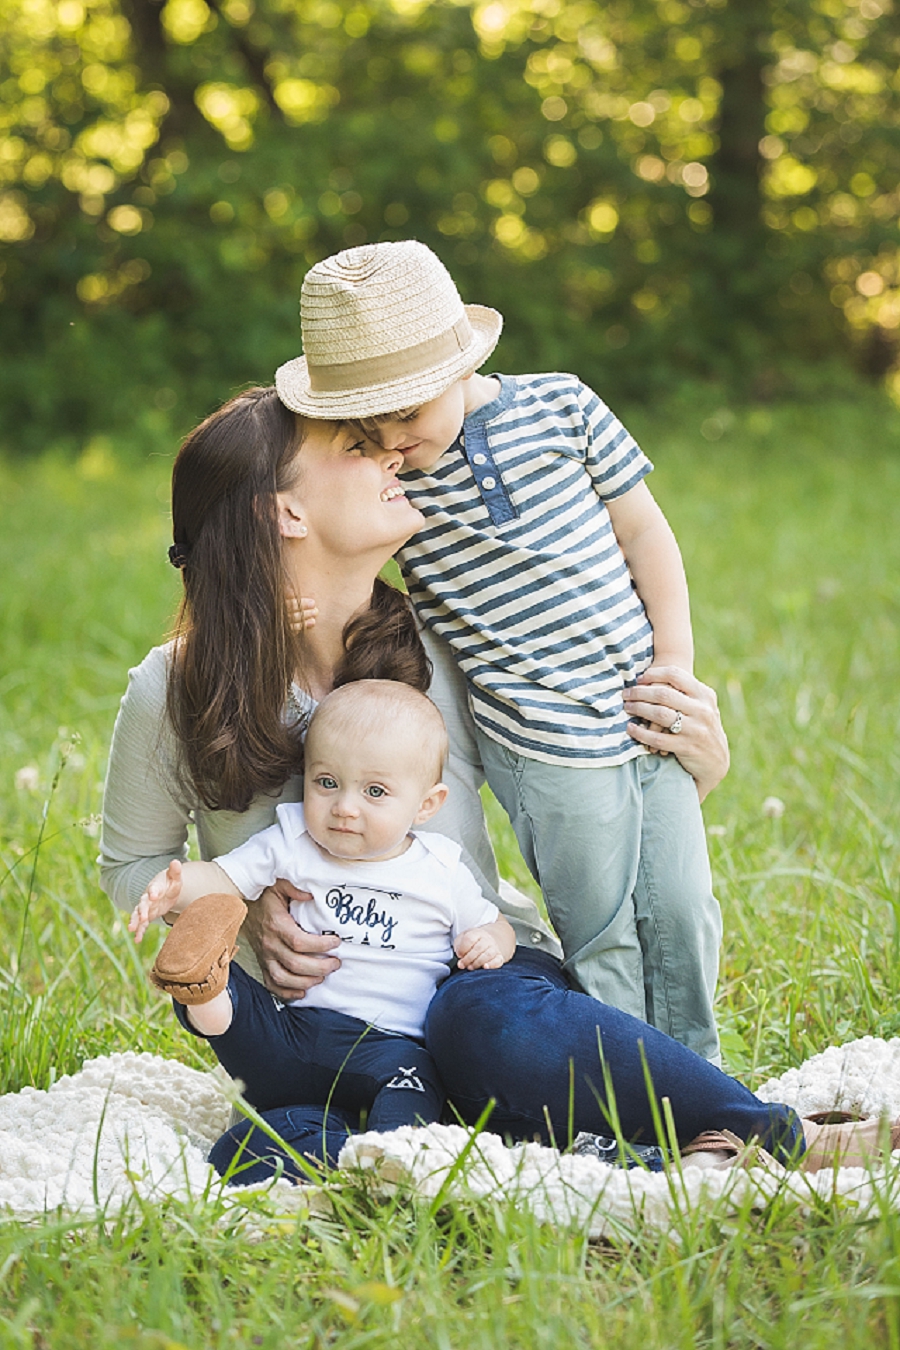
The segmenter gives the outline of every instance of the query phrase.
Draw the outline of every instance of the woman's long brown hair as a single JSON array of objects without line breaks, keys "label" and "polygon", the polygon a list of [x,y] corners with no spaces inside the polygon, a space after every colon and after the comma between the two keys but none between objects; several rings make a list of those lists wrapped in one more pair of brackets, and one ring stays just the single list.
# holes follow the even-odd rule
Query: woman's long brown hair
[{"label": "woman's long brown hair", "polygon": [[[302,665],[302,638],[291,628],[275,494],[290,487],[302,471],[302,424],[279,400],[273,388],[255,388],[235,397],[188,435],[175,462],[172,484],[173,560],[183,567],[184,594],[175,627],[175,659],[171,662],[167,693],[168,712],[182,749],[185,772],[205,807],[243,812],[257,794],[277,792],[290,775],[301,772],[303,721],[284,714],[293,675]],[[426,691],[431,673],[406,597],[379,579],[375,584],[371,609],[349,622],[344,632],[345,655],[335,676],[335,685],[362,678],[393,678]]]}]

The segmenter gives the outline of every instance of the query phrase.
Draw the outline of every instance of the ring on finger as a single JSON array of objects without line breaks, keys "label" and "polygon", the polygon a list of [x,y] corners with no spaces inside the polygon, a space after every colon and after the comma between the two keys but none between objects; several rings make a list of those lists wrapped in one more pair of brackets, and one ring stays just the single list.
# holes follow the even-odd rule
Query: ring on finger
[{"label": "ring on finger", "polygon": [[677,711],[673,722],[669,729],[669,734],[676,735],[682,731],[683,721],[683,714],[681,711]]}]

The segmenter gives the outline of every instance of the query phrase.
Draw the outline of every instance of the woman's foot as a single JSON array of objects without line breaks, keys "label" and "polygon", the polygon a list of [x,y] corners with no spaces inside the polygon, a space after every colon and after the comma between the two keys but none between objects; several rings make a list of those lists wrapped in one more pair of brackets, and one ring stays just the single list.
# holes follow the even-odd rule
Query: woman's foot
[{"label": "woman's foot", "polygon": [[734,1167],[746,1169],[753,1167],[765,1166],[771,1169],[781,1167],[774,1158],[755,1141],[745,1142],[726,1128],[720,1131],[705,1131],[680,1148],[684,1167],[722,1170]]},{"label": "woman's foot", "polygon": [[801,1169],[814,1172],[826,1167],[870,1167],[884,1161],[888,1154],[900,1149],[900,1118],[890,1122],[884,1117],[875,1117],[864,1120],[823,1123],[808,1119],[802,1120],[806,1150],[800,1162]]},{"label": "woman's foot", "polygon": [[[183,1005],[194,1006],[208,1004],[226,991],[230,961],[238,950],[234,940],[247,912],[247,906],[239,897],[224,893],[204,896],[196,900],[178,916],[158,954],[150,975],[151,982]],[[210,1030],[206,1034],[219,1034]]]}]

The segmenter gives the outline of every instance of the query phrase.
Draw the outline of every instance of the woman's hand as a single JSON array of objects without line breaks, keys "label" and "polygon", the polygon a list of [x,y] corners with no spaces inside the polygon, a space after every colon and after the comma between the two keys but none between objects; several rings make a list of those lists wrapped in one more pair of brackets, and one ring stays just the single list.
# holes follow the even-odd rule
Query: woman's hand
[{"label": "woman's hand", "polygon": [[257,957],[266,987],[278,997],[286,1001],[303,998],[308,989],[320,983],[341,964],[339,958],[327,954],[341,943],[336,936],[312,934],[300,928],[291,916],[288,907],[291,900],[302,901],[312,898],[280,878],[251,905],[241,930]]},{"label": "woman's hand", "polygon": [[[674,754],[682,765],[695,779],[701,801],[724,778],[730,763],[728,742],[721,720],[715,691],[681,668],[674,666],[653,666],[641,675],[636,685],[624,689],[625,711],[630,718],[641,718],[653,725],[645,726],[629,722],[628,729],[630,736],[658,752]],[[672,735],[673,725],[680,729]]]}]

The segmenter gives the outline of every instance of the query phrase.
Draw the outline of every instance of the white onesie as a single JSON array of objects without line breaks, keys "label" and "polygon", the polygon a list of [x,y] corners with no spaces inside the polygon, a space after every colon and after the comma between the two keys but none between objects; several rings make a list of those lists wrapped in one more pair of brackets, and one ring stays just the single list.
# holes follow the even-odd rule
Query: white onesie
[{"label": "white onesie", "polygon": [[276,823],[216,860],[247,900],[254,900],[277,879],[284,879],[314,896],[310,902],[291,902],[291,915],[306,932],[339,935],[341,967],[308,991],[298,1005],[333,1009],[386,1030],[418,1038],[422,1037],[426,1010],[440,981],[448,975],[453,955],[452,941],[464,930],[496,921],[499,910],[485,899],[473,875],[461,861],[461,847],[440,833],[413,832],[410,847],[401,856],[385,861],[347,861],[326,853],[307,833],[302,804],[290,803],[276,807]]}]

